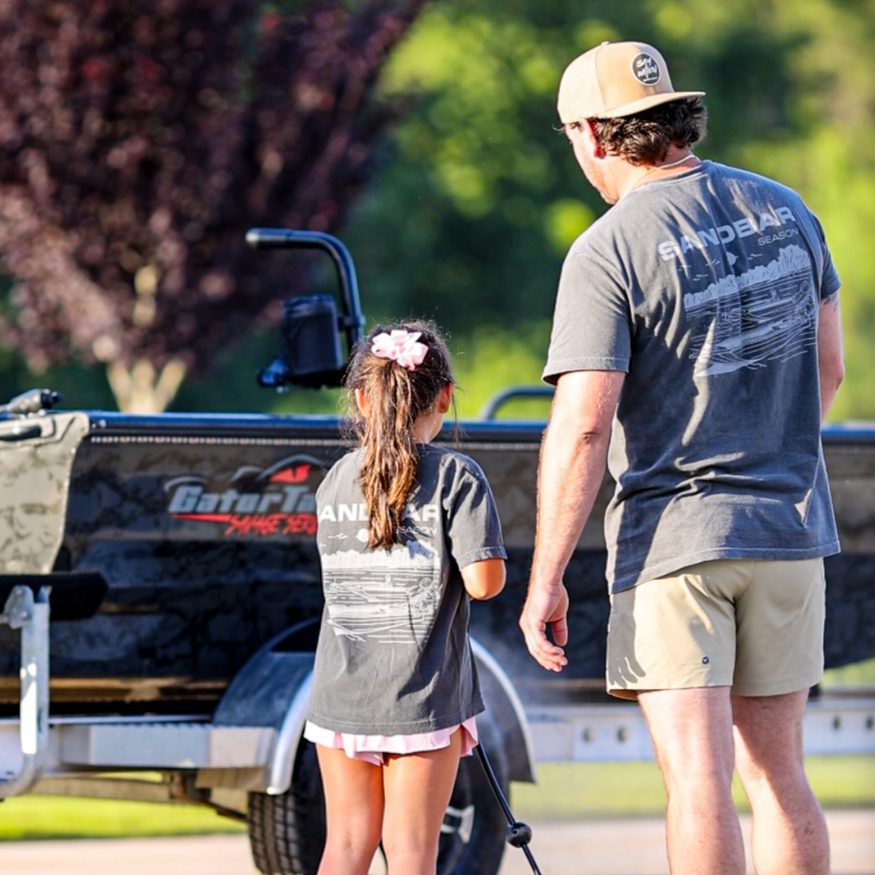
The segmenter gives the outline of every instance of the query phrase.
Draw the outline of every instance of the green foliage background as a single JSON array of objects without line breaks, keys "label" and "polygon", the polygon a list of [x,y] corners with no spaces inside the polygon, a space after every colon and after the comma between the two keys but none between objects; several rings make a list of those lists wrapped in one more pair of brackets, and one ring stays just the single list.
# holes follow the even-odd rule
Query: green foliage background
[{"label": "green foliage background", "polygon": [[[408,98],[411,109],[387,146],[383,167],[351,220],[345,237],[357,256],[370,315],[425,313],[453,331],[462,354],[463,411],[473,413],[487,390],[538,377],[561,259],[573,239],[606,209],[581,175],[563,137],[555,133],[555,92],[564,66],[572,57],[605,39],[641,39],[654,42],[669,59],[676,88],[704,88],[710,115],[709,135],[698,154],[767,174],[798,189],[823,221],[844,283],[843,304],[847,341],[848,377],[831,418],[875,418],[875,393],[871,388],[875,371],[875,258],[864,241],[875,231],[875,132],[871,123],[875,106],[875,4],[869,0],[733,0],[719,4],[703,0],[627,0],[618,3],[515,0],[453,0],[433,5],[390,61],[382,85],[387,96]],[[519,365],[499,366],[502,348]]]},{"label": "green foliage background", "polygon": [[[848,376],[831,414],[831,419],[875,419],[875,257],[867,241],[875,226],[875,0],[622,0],[613,4],[583,0],[435,0],[390,60],[381,82],[382,97],[403,107],[402,119],[384,145],[374,177],[342,233],[358,264],[364,309],[370,318],[430,316],[450,333],[460,387],[460,415],[474,416],[490,394],[510,384],[537,382],[546,349],[555,288],[563,256],[572,240],[606,209],[580,173],[564,139],[556,132],[555,95],[561,72],[571,58],[605,39],[641,39],[655,43],[668,58],[676,87],[705,89],[710,116],[709,135],[698,154],[767,174],[798,189],[823,222],[844,284],[842,295]],[[173,409],[332,411],[338,406],[337,394],[294,391],[283,397],[253,390],[254,371],[279,349],[275,331],[245,338],[218,358],[212,376],[186,380]],[[41,375],[28,374],[13,355],[0,351],[0,395],[40,382],[67,390],[66,404],[77,407],[114,405],[102,373],[72,367]],[[529,401],[508,411],[513,415],[543,414],[545,407]]]}]

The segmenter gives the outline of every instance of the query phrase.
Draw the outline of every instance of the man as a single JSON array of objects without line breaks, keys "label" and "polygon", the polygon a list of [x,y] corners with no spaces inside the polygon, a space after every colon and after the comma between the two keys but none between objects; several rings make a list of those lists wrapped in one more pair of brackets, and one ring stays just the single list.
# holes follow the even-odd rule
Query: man
[{"label": "man", "polygon": [[617,486],[605,520],[611,602],[607,674],[608,691],[641,703],[666,786],[668,849],[672,875],[741,875],[745,870],[741,833],[729,790],[736,766],[754,813],[753,856],[758,874],[827,873],[830,856],[824,819],[804,776],[801,737],[807,690],[821,677],[824,592],[822,557],[839,551],[818,431],[843,376],[836,274],[819,224],[795,192],[771,180],[697,158],[690,149],[705,133],[702,92],[674,92],[663,57],[648,44],[602,44],[570,63],[559,86],[558,108],[565,135],[586,178],[613,207],[573,244],[563,266],[544,380],[557,384],[539,471],[539,516],[530,589],[520,622],[530,652],[544,668],[559,672],[566,663],[568,597],[562,579],[602,480],[606,461]]}]

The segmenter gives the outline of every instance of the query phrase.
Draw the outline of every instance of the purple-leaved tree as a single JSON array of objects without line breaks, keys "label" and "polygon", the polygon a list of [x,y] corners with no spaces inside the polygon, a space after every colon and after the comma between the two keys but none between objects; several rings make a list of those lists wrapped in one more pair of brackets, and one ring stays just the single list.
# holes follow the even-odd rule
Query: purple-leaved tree
[{"label": "purple-leaved tree", "polygon": [[382,63],[417,15],[426,0],[331,0],[267,5],[257,0],[52,0],[6,0],[0,8],[0,267],[16,281],[0,325],[0,341],[18,347],[31,367],[38,368],[73,358],[103,364],[122,410],[159,412],[172,398],[184,375],[207,364],[211,354],[260,320],[287,284],[270,262],[247,249],[243,233],[254,224],[332,231],[366,178],[373,144],[393,114],[372,101],[373,90]]}]

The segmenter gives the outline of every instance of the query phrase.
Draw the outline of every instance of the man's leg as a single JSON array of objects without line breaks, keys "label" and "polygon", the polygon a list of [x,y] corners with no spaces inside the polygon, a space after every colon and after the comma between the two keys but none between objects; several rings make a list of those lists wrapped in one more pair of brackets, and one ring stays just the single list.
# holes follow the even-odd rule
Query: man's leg
[{"label": "man's leg", "polygon": [[699,688],[640,692],[638,699],[648,724],[667,793],[667,843],[671,875],[743,875],[745,868],[742,834],[731,795],[734,754],[730,692],[728,687]]},{"label": "man's leg", "polygon": [[752,809],[753,819],[753,857],[757,875],[826,875],[829,870],[829,844],[824,818],[805,777],[802,747],[802,724],[808,693],[804,691],[767,697],[731,696],[735,730],[737,768]]}]

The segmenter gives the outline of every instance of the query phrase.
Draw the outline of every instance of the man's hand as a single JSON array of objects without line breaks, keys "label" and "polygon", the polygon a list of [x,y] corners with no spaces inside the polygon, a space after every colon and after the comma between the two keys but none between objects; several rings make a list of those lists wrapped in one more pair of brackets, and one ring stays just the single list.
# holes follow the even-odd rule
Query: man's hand
[{"label": "man's hand", "polygon": [[[529,653],[542,667],[550,671],[559,672],[568,662],[563,649],[568,640],[567,614],[569,603],[567,589],[560,583],[558,587],[544,588],[531,587],[519,621]],[[554,643],[549,640],[546,629],[550,624]]]}]

